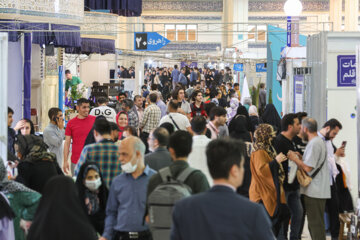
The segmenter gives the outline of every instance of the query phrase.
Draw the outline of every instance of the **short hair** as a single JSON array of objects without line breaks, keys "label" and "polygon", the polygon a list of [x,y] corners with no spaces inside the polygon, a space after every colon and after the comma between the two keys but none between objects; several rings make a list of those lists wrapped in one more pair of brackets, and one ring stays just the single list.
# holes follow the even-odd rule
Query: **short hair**
[{"label": "short hair", "polygon": [[192,94],[191,98],[193,102],[194,101],[195,101],[196,98],[199,93],[203,94],[202,93],[200,90],[195,90]]},{"label": "short hair", "polygon": [[213,179],[228,179],[231,168],[235,165],[240,167],[243,160],[245,156],[245,146],[244,141],[230,138],[221,138],[223,139],[218,139],[211,141],[208,145],[206,149],[207,163],[210,174]]},{"label": "short hair", "polygon": [[158,85],[156,84],[151,84],[150,90],[151,89],[152,91],[156,91],[158,89]]},{"label": "short hair", "polygon": [[48,112],[48,116],[50,120],[52,120],[56,117],[59,112],[61,112],[63,111],[59,108],[50,108]]},{"label": "short hair", "polygon": [[282,131],[286,131],[288,130],[288,126],[294,124],[294,120],[298,118],[297,114],[291,113],[284,115],[282,119],[281,120],[281,129]]},{"label": "short hair", "polygon": [[323,126],[323,128],[328,127],[330,127],[330,130],[332,130],[336,128],[337,126],[340,129],[342,129],[342,124],[336,119],[333,118],[331,119],[326,122],[325,123]]},{"label": "short hair", "polygon": [[168,122],[163,122],[165,123],[162,123],[159,127],[163,128],[167,130],[170,136],[175,130],[174,131],[174,126],[173,124]]},{"label": "short hair", "polygon": [[104,97],[100,97],[97,99],[97,103],[99,104],[103,104],[108,102],[108,99]]},{"label": "short hair", "polygon": [[215,116],[221,116],[226,115],[227,112],[226,111],[223,107],[217,106],[216,106],[212,108],[210,112],[210,121],[214,120],[215,118]]},{"label": "short hair", "polygon": [[306,117],[306,118],[302,120],[302,125],[308,129],[310,133],[314,133],[317,132],[317,123],[315,119],[308,117]]},{"label": "short hair", "polygon": [[171,99],[168,104],[168,108],[170,109],[177,110],[179,108],[179,104],[178,104],[177,100]]},{"label": "short hair", "polygon": [[142,96],[140,95],[136,95],[134,96],[134,100],[135,102],[138,98],[142,98]]},{"label": "short hair", "polygon": [[65,74],[71,74],[71,71],[67,69],[66,71],[65,69]]},{"label": "short hair", "polygon": [[125,127],[123,131],[126,132],[124,131],[129,131],[132,136],[138,137],[137,131],[134,126],[129,126],[129,125]]},{"label": "short hair", "polygon": [[139,151],[142,156],[144,156],[145,155],[146,147],[145,145],[140,138],[134,136],[135,140],[134,141],[133,150],[134,148],[134,153],[136,153],[136,151]]},{"label": "short hair", "polygon": [[297,115],[298,118],[300,123],[301,123],[303,118],[308,116],[309,115],[305,112],[298,112]]},{"label": "short hair", "polygon": [[177,69],[178,67],[178,65],[174,65],[174,68]]},{"label": "short hair", "polygon": [[233,83],[235,84],[232,86],[237,87],[239,86],[239,83]]},{"label": "short hair", "polygon": [[248,106],[252,105],[252,99],[249,97],[248,97],[244,99],[244,105],[250,105]]},{"label": "short hair", "polygon": [[265,84],[264,83],[260,83],[259,87],[262,88],[266,87],[265,86]]},{"label": "short hair", "polygon": [[186,131],[180,130],[178,130],[171,135],[169,141],[169,148],[171,148],[174,150],[176,157],[188,157],[189,153],[190,154],[192,147],[192,137],[190,133]]},{"label": "short hair", "polygon": [[11,114],[9,113],[14,114],[14,112],[12,108],[8,107],[8,114]]},{"label": "short hair", "polygon": [[120,130],[117,124],[113,122],[109,122],[111,131],[117,130],[118,132]]},{"label": "short hair", "polygon": [[124,105],[125,103],[125,106],[130,108],[131,109],[132,109],[134,105],[134,101],[133,101],[130,99],[125,99],[123,102]]},{"label": "short hair", "polygon": [[216,104],[214,102],[210,102],[206,104],[205,104],[204,108],[207,115],[208,116],[209,116],[211,111],[215,106],[216,108]]},{"label": "short hair", "polygon": [[194,133],[198,134],[202,134],[206,128],[206,124],[207,124],[205,117],[201,116],[196,116],[192,119],[191,124],[191,128]]},{"label": "short hair", "polygon": [[158,98],[158,94],[156,93],[151,93],[149,96],[149,98],[150,102],[155,103],[156,103],[156,102]]},{"label": "short hair", "polygon": [[110,124],[106,119],[100,118],[101,119],[96,119],[94,125],[94,130],[97,130],[95,131],[102,135],[106,134],[110,134],[111,132],[111,128]]},{"label": "short hair", "polygon": [[77,106],[81,106],[83,104],[90,104],[90,101],[88,99],[84,98],[81,98],[77,100]]},{"label": "short hair", "polygon": [[126,93],[124,92],[120,92],[118,96],[120,97],[121,96],[125,96],[126,99]]},{"label": "short hair", "polygon": [[170,135],[167,129],[160,127],[159,127],[155,129],[152,134],[155,139],[158,140],[160,146],[167,146],[169,142]]}]

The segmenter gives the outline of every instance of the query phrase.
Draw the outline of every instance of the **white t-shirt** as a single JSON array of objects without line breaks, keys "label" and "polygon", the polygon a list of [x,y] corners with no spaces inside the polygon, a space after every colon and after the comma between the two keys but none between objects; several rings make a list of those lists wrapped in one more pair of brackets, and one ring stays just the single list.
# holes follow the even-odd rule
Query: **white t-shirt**
[{"label": "white t-shirt", "polygon": [[96,117],[101,115],[105,117],[109,122],[113,122],[116,123],[116,113],[114,109],[107,106],[98,106],[100,107],[93,108],[89,114]]},{"label": "white t-shirt", "polygon": [[[189,120],[185,115],[178,113],[174,113],[172,112],[165,116],[160,120],[159,126],[164,123],[167,122],[168,122],[174,125],[174,129],[177,130],[187,130],[187,128],[191,126]],[[178,129],[175,125],[171,119],[170,116],[171,116],[178,127]]]}]

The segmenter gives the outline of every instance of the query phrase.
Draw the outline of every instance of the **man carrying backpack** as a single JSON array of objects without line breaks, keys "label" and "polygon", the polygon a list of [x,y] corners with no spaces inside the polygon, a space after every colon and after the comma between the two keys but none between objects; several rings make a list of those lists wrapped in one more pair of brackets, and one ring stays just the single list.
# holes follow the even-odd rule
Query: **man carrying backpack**
[{"label": "man carrying backpack", "polygon": [[[147,193],[147,207],[149,215],[146,219],[149,225],[153,235],[153,239],[160,240],[164,239],[168,240],[170,236],[172,207],[176,201],[193,194],[207,191],[209,188],[209,184],[205,175],[199,170],[191,168],[187,162],[187,158],[191,151],[192,143],[192,135],[186,131],[180,130],[172,134],[169,141],[169,151],[174,162],[167,168],[160,169],[158,173],[152,176],[149,181]],[[161,231],[156,231],[157,229],[161,229]],[[162,222],[158,222],[159,219]]]}]

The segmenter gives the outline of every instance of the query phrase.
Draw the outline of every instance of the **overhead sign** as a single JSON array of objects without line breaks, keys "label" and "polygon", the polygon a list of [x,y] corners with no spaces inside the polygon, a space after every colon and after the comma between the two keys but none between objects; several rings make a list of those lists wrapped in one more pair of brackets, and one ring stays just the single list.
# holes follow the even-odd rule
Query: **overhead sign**
[{"label": "overhead sign", "polygon": [[299,17],[291,16],[293,17],[289,16],[287,18],[287,46],[290,47],[295,47],[299,46]]},{"label": "overhead sign", "polygon": [[265,67],[265,63],[259,63],[257,64],[256,65],[256,72],[267,72],[267,68]]},{"label": "overhead sign", "polygon": [[295,75],[294,78],[294,104],[293,109],[294,107],[294,112],[302,112],[303,110],[303,99],[304,79],[304,75]]},{"label": "overhead sign", "polygon": [[167,45],[171,41],[156,32],[138,32],[134,33],[134,50],[137,51],[156,51]]},{"label": "overhead sign", "polygon": [[340,87],[356,87],[356,56],[354,55],[338,55],[337,58],[338,63],[337,78],[337,86]]},{"label": "overhead sign", "polygon": [[234,64],[233,70],[235,71],[242,72],[243,70],[243,64],[241,63],[238,63]]}]

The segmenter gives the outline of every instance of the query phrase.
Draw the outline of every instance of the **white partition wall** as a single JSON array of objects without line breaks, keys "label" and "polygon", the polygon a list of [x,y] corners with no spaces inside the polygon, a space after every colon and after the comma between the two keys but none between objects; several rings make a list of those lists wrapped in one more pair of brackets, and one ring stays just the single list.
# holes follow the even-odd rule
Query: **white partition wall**
[{"label": "white partition wall", "polygon": [[7,76],[8,70],[7,72],[8,64],[8,33],[0,33],[0,87],[1,85],[0,92],[0,156],[4,161],[7,160],[7,105],[7,80],[8,82]]}]

